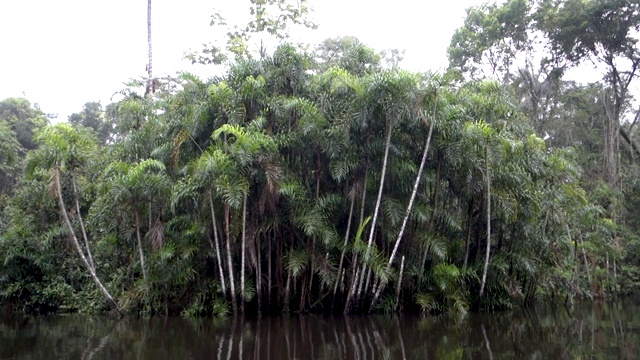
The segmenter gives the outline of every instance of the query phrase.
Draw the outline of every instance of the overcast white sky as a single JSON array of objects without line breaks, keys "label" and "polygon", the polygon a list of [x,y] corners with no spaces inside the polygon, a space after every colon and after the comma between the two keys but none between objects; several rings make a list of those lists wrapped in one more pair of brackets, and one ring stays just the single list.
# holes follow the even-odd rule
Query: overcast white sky
[{"label": "overcast white sky", "polygon": [[[0,0],[0,99],[24,96],[33,103],[38,103],[44,112],[59,114],[59,120],[66,120],[68,115],[81,110],[86,101],[100,101],[106,106],[113,93],[123,88],[122,82],[145,75],[145,66],[147,62],[146,0]],[[486,2],[482,0],[425,1],[409,0],[379,1],[375,0],[309,0],[314,10],[313,18],[320,28],[303,35],[309,43],[316,43],[326,38],[338,36],[356,36],[364,43],[378,50],[395,48],[406,50],[403,67],[415,71],[437,70],[446,66],[446,48],[455,29],[462,25],[467,7]],[[154,52],[154,76],[172,75],[179,71],[193,71],[207,78],[208,68],[195,68],[187,61],[182,60],[184,52],[190,49],[200,50],[203,44],[221,36],[208,24],[215,8],[231,19],[240,14],[246,14],[248,0],[153,0],[152,29]]]}]

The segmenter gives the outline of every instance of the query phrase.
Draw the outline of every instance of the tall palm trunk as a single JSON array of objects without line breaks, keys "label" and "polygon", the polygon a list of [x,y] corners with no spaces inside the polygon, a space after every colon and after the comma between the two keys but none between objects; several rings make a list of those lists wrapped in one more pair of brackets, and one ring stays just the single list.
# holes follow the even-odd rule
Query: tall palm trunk
[{"label": "tall palm trunk", "polygon": [[262,304],[262,277],[261,254],[260,239],[258,236],[256,243],[256,254],[257,258],[256,265],[256,291],[258,306],[258,312],[262,311],[261,310]]},{"label": "tall palm trunk", "polygon": [[240,278],[241,276],[240,282],[241,290],[240,288],[241,296],[241,303],[242,305],[241,312],[244,312],[245,292],[245,270],[246,236],[246,219],[247,195],[245,192],[243,199],[243,206],[242,225],[241,262],[241,271]]},{"label": "tall palm trunk", "polygon": [[[388,157],[390,147],[392,131],[392,123],[389,118],[387,128],[387,132],[385,142],[385,148],[383,160],[383,166],[382,166],[380,183],[374,211],[370,233],[364,258],[363,259],[363,264],[361,273],[360,288],[362,287],[362,283],[367,266],[366,265],[369,260],[372,245],[375,232],[375,229],[380,207],[384,185],[386,172],[387,169]],[[358,294],[361,292],[358,289]]]},{"label": "tall palm trunk", "polygon": [[603,165],[604,177],[608,185],[613,189],[617,189],[619,184],[618,154],[619,140],[618,136],[620,125],[620,117],[622,105],[621,97],[615,94],[613,104],[605,98],[603,99],[606,115],[604,118],[604,148]]},{"label": "tall palm trunk", "polygon": [[[391,266],[395,258],[410,216],[411,211],[413,207],[426,162],[432,136],[437,108],[437,104],[438,96],[436,95],[432,118],[429,129],[428,135],[424,149],[421,161],[409,202],[400,230],[391,255],[388,262],[388,266]],[[423,122],[426,122],[424,115],[420,112]]]},{"label": "tall palm trunk", "polygon": [[221,285],[223,293],[227,293],[224,274],[223,269],[222,259],[220,251],[217,223],[215,215],[213,201],[211,191],[209,191],[209,201],[211,216],[212,225],[214,236],[214,243],[216,254],[216,259],[218,264],[218,268],[220,275]]},{"label": "tall palm trunk", "polygon": [[[353,297],[356,290],[355,288],[358,282],[359,277],[360,269],[356,269],[355,273],[354,273],[352,282],[347,295],[347,299],[345,303],[344,314],[348,313],[350,309],[350,303]],[[357,260],[357,255],[356,258]]]},{"label": "tall palm trunk", "polygon": [[[419,168],[407,208],[398,236],[388,262],[387,266],[387,270],[389,270],[394,260],[398,250],[413,207],[426,162],[431,140],[437,108],[438,95],[436,93],[432,118],[429,128],[428,136],[427,138]],[[371,303],[371,310],[386,284],[386,281],[382,281],[378,287]],[[422,112],[418,112],[424,123],[427,123]]]},{"label": "tall palm trunk", "polygon": [[372,269],[369,265],[368,267],[366,267],[367,271],[366,273],[366,277],[364,276],[361,278],[360,285],[356,294],[356,299],[358,300],[362,300],[364,299],[360,296],[366,294],[367,289],[369,289],[369,285],[371,281],[372,271]]},{"label": "tall palm trunk", "polygon": [[385,142],[385,148],[383,160],[383,166],[382,166],[380,183],[373,216],[370,234],[367,245],[366,255],[369,256],[370,250],[372,246],[375,228],[379,212],[382,196],[384,186],[385,178],[387,167],[389,150],[391,141],[392,129],[391,122],[389,122]]},{"label": "tall palm trunk", "polygon": [[[308,295],[307,299],[311,302],[311,296],[312,292],[314,275],[315,271],[315,256],[314,256],[316,240],[316,236],[312,236],[312,243],[310,249],[310,269],[308,289]],[[321,164],[322,165],[319,151],[316,154],[316,176],[315,195],[315,199],[316,203],[318,202],[320,195]],[[304,310],[301,306],[300,311]],[[300,305],[304,305],[302,301]]]},{"label": "tall palm trunk", "polygon": [[468,263],[470,248],[471,233],[472,227],[473,204],[473,199],[472,197],[469,201],[468,213],[467,220],[467,233],[465,245],[465,253],[463,265],[463,270],[466,270]]},{"label": "tall palm trunk", "polygon": [[152,44],[151,21],[151,0],[148,0],[147,16],[148,46],[148,62],[147,66],[148,78],[147,87],[145,95],[152,95],[155,91],[155,87],[152,68]]},{"label": "tall palm trunk", "polygon": [[[433,209],[430,215],[427,231],[429,234],[432,232],[436,216],[438,209],[441,177],[441,169],[442,161],[441,157],[436,154],[437,158],[436,176],[436,180],[434,192],[432,200],[433,204]],[[423,278],[426,267],[426,262],[428,254],[428,247],[426,247],[423,252],[421,262],[421,268],[419,278],[419,282]]]},{"label": "tall palm trunk", "polygon": [[355,200],[355,195],[351,199],[350,211],[349,211],[347,227],[346,231],[342,250],[339,265],[336,281],[333,292],[332,309],[334,303],[337,290],[341,281],[343,263],[348,242],[352,220],[353,213]]},{"label": "tall palm trunk", "polygon": [[228,204],[224,206],[225,227],[226,243],[227,257],[229,277],[229,283],[231,295],[232,305],[234,313],[237,313],[237,306],[235,294],[235,290],[233,270],[232,262],[231,249],[230,242],[231,244],[230,231],[230,216]]},{"label": "tall palm trunk", "polygon": [[140,229],[140,219],[138,210],[136,210],[135,213],[135,224],[137,241],[142,272],[145,283],[147,282],[147,277],[145,261],[142,241]]},{"label": "tall palm trunk", "polygon": [[89,262],[91,266],[95,272],[95,265],[91,251],[86,230],[83,219],[81,214],[81,210],[79,202],[79,197],[75,175],[72,172],[72,179],[74,194],[74,198],[76,207],[76,211],[80,225],[87,253],[87,257]]},{"label": "tall palm trunk", "polygon": [[[398,281],[396,289],[396,311],[400,303],[400,296],[403,274],[405,263],[405,256],[402,256],[401,264]],[[381,282],[380,288],[382,288],[382,284]]]},{"label": "tall palm trunk", "polygon": [[287,272],[287,277],[285,289],[284,307],[284,311],[287,312],[289,311],[290,297],[291,291],[292,271],[290,266]]},{"label": "tall palm trunk", "polygon": [[480,291],[478,296],[482,297],[484,292],[488,267],[489,263],[491,243],[491,185],[489,169],[488,160],[488,145],[485,145],[485,168],[486,178],[487,198],[486,202],[487,214],[487,230],[486,253],[485,258],[482,278]]},{"label": "tall palm trunk", "polygon": [[115,309],[121,314],[122,313],[115,300],[98,277],[95,270],[90,264],[81,247],[71,223],[66,210],[67,209],[62,196],[62,190],[60,180],[60,171],[57,166],[54,170],[54,178],[59,205],[66,226],[73,241],[75,247],[83,263],[89,272],[92,279],[107,299],[108,301],[112,303]]},{"label": "tall palm trunk", "polygon": [[365,169],[364,178],[361,191],[362,191],[362,195],[360,207],[359,222],[359,224],[362,224],[364,220],[364,214],[366,199],[366,192],[368,184],[369,166],[369,160],[368,158],[366,162]]},{"label": "tall palm trunk", "polygon": [[[353,299],[359,279],[358,272],[359,274],[358,265],[358,259],[359,259],[357,251],[353,251],[351,265],[351,283],[348,288],[348,292],[347,297],[345,304],[344,313],[348,313],[350,306],[351,300]],[[368,184],[369,159],[367,159],[365,170],[364,179],[362,187],[362,196],[361,201],[360,208],[359,223],[361,227],[364,222],[364,214],[366,198],[366,191]]]},{"label": "tall palm trunk", "polygon": [[270,307],[271,306],[272,296],[272,255],[273,257],[272,248],[272,243],[275,242],[275,229],[271,229],[273,237],[272,238],[268,240],[268,261],[267,267],[268,265],[267,274],[267,286],[268,306]]}]

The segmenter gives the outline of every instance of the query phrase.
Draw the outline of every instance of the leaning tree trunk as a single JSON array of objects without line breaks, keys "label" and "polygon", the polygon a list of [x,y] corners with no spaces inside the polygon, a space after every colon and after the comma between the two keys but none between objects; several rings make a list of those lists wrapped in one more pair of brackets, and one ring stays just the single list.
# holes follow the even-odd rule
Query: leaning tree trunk
[{"label": "leaning tree trunk", "polygon": [[490,187],[491,183],[489,170],[488,159],[488,145],[485,145],[485,168],[486,178],[487,198],[486,202],[487,214],[487,230],[486,253],[485,258],[482,278],[480,291],[478,296],[482,297],[483,295],[486,282],[486,279],[490,256],[491,240],[491,191]]},{"label": "leaning tree trunk", "polygon": [[95,265],[90,248],[90,247],[86,230],[83,219],[81,214],[81,210],[79,202],[79,197],[75,175],[72,172],[72,178],[74,194],[75,206],[76,204],[76,210],[81,229],[87,253],[88,260],[91,266],[95,270]]},{"label": "leaning tree trunk", "polygon": [[375,232],[375,228],[379,212],[384,185],[391,139],[392,131],[392,125],[391,120],[388,120],[388,127],[385,142],[385,148],[379,188],[370,231],[367,246],[363,259],[363,264],[361,274],[360,284],[357,295],[359,295],[362,287],[362,285],[367,268],[367,263],[369,260],[371,249]]},{"label": "leaning tree trunk", "polygon": [[226,294],[227,293],[224,274],[223,269],[223,264],[221,255],[220,250],[217,223],[215,215],[213,201],[211,191],[209,191],[209,201],[211,216],[212,225],[214,234],[214,243],[216,255],[216,259],[218,263],[218,269],[220,273],[222,292]]},{"label": "leaning tree trunk", "polygon": [[59,206],[66,226],[70,234],[76,249],[91,277],[94,282],[105,296],[113,305],[118,312],[118,313],[123,314],[122,313],[116,302],[109,292],[99,279],[94,269],[89,262],[82,249],[73,228],[66,210],[67,209],[62,196],[62,190],[60,180],[60,172],[59,168],[55,168],[54,177]]},{"label": "leaning tree trunk", "polygon": [[[395,258],[405,230],[414,204],[420,182],[424,169],[430,145],[435,119],[437,108],[437,104],[438,96],[436,95],[431,123],[430,123],[428,135],[424,149],[421,161],[407,209],[396,241],[387,265],[387,270],[389,270]],[[370,309],[372,309],[377,299],[386,285],[386,281],[381,281],[381,282],[376,291],[371,304]],[[427,122],[423,115],[420,111],[419,113],[422,118],[423,122]]]}]

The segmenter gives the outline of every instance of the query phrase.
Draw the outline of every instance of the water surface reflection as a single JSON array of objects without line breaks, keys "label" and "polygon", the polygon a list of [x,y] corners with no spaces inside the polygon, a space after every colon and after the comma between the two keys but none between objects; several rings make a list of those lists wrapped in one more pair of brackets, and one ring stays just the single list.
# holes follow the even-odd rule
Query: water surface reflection
[{"label": "water surface reflection", "polygon": [[470,314],[464,318],[405,316],[392,317],[376,316],[343,317],[301,316],[188,320],[179,318],[125,319],[118,321],[107,318],[76,315],[3,320],[0,324],[0,358],[31,359],[292,359],[574,359],[588,358],[609,359],[638,359],[640,354],[640,306],[629,300],[613,304],[583,303],[571,310],[555,309],[495,314]]}]

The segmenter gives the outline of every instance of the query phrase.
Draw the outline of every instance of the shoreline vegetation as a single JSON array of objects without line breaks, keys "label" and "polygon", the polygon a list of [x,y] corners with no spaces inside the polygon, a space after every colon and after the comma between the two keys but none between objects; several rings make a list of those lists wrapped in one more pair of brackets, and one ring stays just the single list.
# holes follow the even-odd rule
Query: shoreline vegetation
[{"label": "shoreline vegetation", "polygon": [[[526,1],[511,0],[502,5],[473,8],[449,48],[451,69],[443,74],[418,74],[383,64],[381,55],[352,38],[332,39],[310,52],[286,43],[267,55],[235,54],[224,75],[205,80],[188,73],[153,80],[153,91],[143,95],[148,79],[130,82],[119,100],[106,106],[90,102],[67,122],[49,125],[46,115],[23,98],[0,101],[0,302],[6,311],[28,313],[67,312],[197,316],[292,312],[311,313],[445,313],[505,309],[550,300],[568,304],[580,299],[637,293],[640,285],[640,227],[636,121],[626,121],[625,114],[635,111],[627,88],[635,76],[610,80],[614,69],[625,76],[632,70],[613,67],[599,83],[583,85],[561,79],[561,69],[544,62],[545,74],[522,68],[493,67],[493,76],[480,76],[472,65],[493,64],[509,55],[498,40],[525,42],[522,28],[480,39],[478,28],[492,25],[491,18],[532,25],[548,1],[527,8]],[[547,41],[565,67],[587,53],[571,54],[554,32]],[[637,7],[623,3],[611,12],[640,23]],[[590,1],[585,17],[598,17],[597,6],[612,1]],[[609,44],[604,55],[627,56],[620,45]],[[621,38],[635,46],[631,24]],[[637,47],[629,57],[633,64],[640,62]],[[589,40],[603,46],[603,38]],[[561,21],[560,13],[548,18]]]}]

